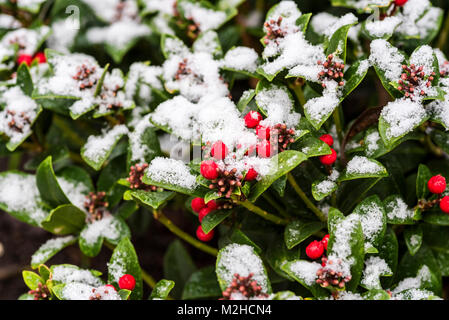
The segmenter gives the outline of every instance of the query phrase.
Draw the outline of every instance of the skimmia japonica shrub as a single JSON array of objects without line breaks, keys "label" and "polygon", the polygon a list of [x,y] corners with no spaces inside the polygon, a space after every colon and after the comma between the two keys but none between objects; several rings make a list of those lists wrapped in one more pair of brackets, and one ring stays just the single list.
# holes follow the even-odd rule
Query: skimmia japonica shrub
[{"label": "skimmia japonica shrub", "polygon": [[[228,0],[210,1],[176,0],[2,0],[0,20],[0,111],[1,155],[7,159],[9,168],[0,173],[0,208],[19,220],[55,234],[30,257],[31,270],[22,273],[29,290],[20,299],[73,299],[108,300],[143,299],[144,285],[152,287],[151,299],[365,299],[369,300],[438,299],[444,297],[443,278],[449,275],[449,150],[449,62],[444,54],[449,26],[442,1],[416,0],[370,0],[290,1]],[[166,244],[165,279],[155,279],[141,268],[133,242],[132,219],[144,215],[165,226],[180,239]],[[112,251],[106,274],[69,264],[51,265],[50,259],[68,246],[75,246],[87,257],[96,257],[104,246]],[[185,247],[212,255],[217,263],[198,269]],[[169,218],[174,212],[194,225],[194,232],[182,230]]]}]

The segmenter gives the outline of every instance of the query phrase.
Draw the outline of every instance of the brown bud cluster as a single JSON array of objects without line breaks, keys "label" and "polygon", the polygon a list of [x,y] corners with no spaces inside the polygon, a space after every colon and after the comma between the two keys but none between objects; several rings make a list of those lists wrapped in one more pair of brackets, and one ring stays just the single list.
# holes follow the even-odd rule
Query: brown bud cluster
[{"label": "brown bud cluster", "polygon": [[343,75],[344,77],[344,71],[345,65],[342,63],[333,61],[334,57],[331,53],[329,56],[328,54],[327,60],[323,63],[321,60],[317,61],[317,65],[322,65],[325,69],[318,73],[318,79],[322,82],[323,82],[321,87],[326,88],[326,84],[322,81],[329,80],[333,80],[337,82],[339,86],[343,86],[344,84]]},{"label": "brown bud cluster", "polygon": [[331,268],[335,261],[330,260],[326,257],[322,257],[322,264],[324,267],[319,269],[316,274],[319,279],[316,279],[316,283],[325,288],[328,287],[332,287],[336,288],[341,289],[345,288],[346,283],[351,280],[351,276],[344,276],[342,272],[335,271]]},{"label": "brown bud cluster", "polygon": [[[103,297],[101,293],[95,288],[94,289],[93,287],[91,297],[90,295],[89,300],[102,300]],[[106,294],[110,293],[109,292],[109,289],[104,289],[103,293]]]},{"label": "brown bud cluster", "polygon": [[82,90],[94,87],[97,83],[98,80],[95,74],[96,68],[95,66],[89,67],[85,64],[81,65],[81,66],[77,67],[77,72],[73,77],[73,79],[79,81],[79,86],[80,90]]},{"label": "brown bud cluster", "polygon": [[278,20],[271,19],[270,21],[265,21],[264,26],[266,30],[266,34],[264,37],[264,44],[268,44],[270,40],[275,40],[279,38],[284,38],[286,34],[286,31],[282,30],[281,25],[283,19],[282,16],[279,16]]},{"label": "brown bud cluster", "polygon": [[[272,129],[270,136],[274,138],[277,138],[278,148],[279,152],[283,152],[287,149],[289,145],[295,141],[294,137],[296,132],[293,128],[287,128],[286,124],[276,124]],[[274,145],[274,143],[271,144]]]},{"label": "brown bud cluster", "polygon": [[[413,98],[417,94],[423,96],[426,94],[424,90],[420,89],[424,83],[428,89],[432,84],[433,79],[434,81],[435,71],[429,76],[426,75],[423,70],[423,66],[417,67],[413,64],[409,65],[411,66],[402,65],[403,73],[401,74],[401,78],[398,82],[399,85],[397,89],[400,91],[404,92],[405,97],[409,98]],[[418,93],[417,90],[421,90]]]},{"label": "brown bud cluster", "polygon": [[246,277],[241,276],[237,273],[236,273],[229,287],[222,293],[224,297],[219,300],[232,300],[232,293],[239,293],[248,299],[257,297],[260,298],[267,298],[269,294],[262,292],[262,288],[255,280],[251,280],[254,275],[255,274],[251,273]]},{"label": "brown bud cluster", "polygon": [[17,132],[22,133],[25,125],[29,125],[31,124],[31,120],[30,119],[25,112],[22,112],[18,114],[15,111],[11,110],[6,110],[7,116],[9,121],[8,122],[8,127],[13,130]]},{"label": "brown bud cluster", "polygon": [[440,68],[440,75],[441,77],[445,77],[449,76],[449,61],[445,61],[442,65],[441,63],[439,70]]},{"label": "brown bud cluster", "polygon": [[34,295],[34,300],[47,299],[49,299],[51,295],[51,294],[47,286],[48,285],[44,285],[41,283],[39,283],[37,288],[35,290],[31,290],[27,292],[29,293],[27,294]]},{"label": "brown bud cluster", "polygon": [[104,192],[90,192],[86,197],[84,204],[85,209],[88,211],[87,221],[91,223],[95,221],[99,221],[103,218],[105,214],[108,214],[107,208],[109,205],[109,203],[105,201],[106,193]]},{"label": "brown bud cluster", "polygon": [[124,1],[120,1],[116,6],[115,11],[115,13],[113,21],[119,21],[123,19],[124,18],[133,19],[131,20],[135,20],[139,17],[135,14],[130,14],[130,11],[125,9],[127,8],[125,7],[129,6],[129,2]]},{"label": "brown bud cluster", "polygon": [[148,191],[157,191],[158,187],[149,185],[143,183],[142,179],[145,170],[149,165],[146,163],[143,164],[138,164],[131,166],[129,174],[129,176],[127,180],[130,184],[130,188],[132,189],[136,189]]},{"label": "brown bud cluster", "polygon": [[119,109],[123,107],[123,106],[122,102],[118,99],[117,100],[117,95],[118,91],[122,88],[118,85],[116,85],[112,88],[109,87],[105,85],[104,84],[101,92],[100,97],[104,102],[105,105],[108,110]]},{"label": "brown bud cluster", "polygon": [[218,174],[218,178],[214,180],[211,180],[211,184],[209,186],[210,190],[216,189],[219,196],[225,195],[226,198],[230,198],[233,191],[237,188],[242,186],[241,180],[243,179],[243,175],[236,175],[237,169],[235,168],[229,171],[227,170],[221,170],[217,168]]}]

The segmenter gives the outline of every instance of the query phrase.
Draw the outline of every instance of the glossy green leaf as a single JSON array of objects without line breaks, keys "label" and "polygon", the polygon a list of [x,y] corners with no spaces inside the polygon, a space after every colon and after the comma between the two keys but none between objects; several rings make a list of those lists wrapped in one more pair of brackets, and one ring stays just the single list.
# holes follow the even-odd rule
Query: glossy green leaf
[{"label": "glossy green leaf", "polygon": [[284,237],[285,243],[288,249],[291,249],[298,245],[305,240],[326,226],[322,222],[312,221],[308,221],[296,220],[286,225],[284,233]]},{"label": "glossy green leaf", "polygon": [[163,280],[158,281],[154,288],[153,289],[151,294],[149,298],[151,300],[156,299],[160,299],[164,300],[168,297],[170,292],[176,284],[173,281],[169,280],[161,279]]},{"label": "glossy green leaf", "polygon": [[58,235],[62,235],[75,234],[79,233],[86,223],[86,213],[81,210],[75,206],[70,204],[68,204],[59,206],[50,212],[50,213],[42,222],[42,227],[46,230],[54,234]]},{"label": "glossy green leaf", "polygon": [[192,273],[190,277],[186,283],[182,295],[182,299],[184,300],[203,299],[207,299],[219,297],[223,294],[218,283],[217,277],[213,266],[209,266],[198,270]]}]

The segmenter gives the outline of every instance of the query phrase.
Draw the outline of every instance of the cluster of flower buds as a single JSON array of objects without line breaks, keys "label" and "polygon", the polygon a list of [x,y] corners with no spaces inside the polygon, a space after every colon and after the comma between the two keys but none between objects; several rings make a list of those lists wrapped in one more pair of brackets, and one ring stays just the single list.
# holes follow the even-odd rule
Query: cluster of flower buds
[{"label": "cluster of flower buds", "polygon": [[21,54],[17,59],[17,64],[20,65],[23,63],[27,64],[29,66],[36,60],[39,64],[46,63],[47,61],[45,54],[42,52],[38,52],[33,56],[25,54]]},{"label": "cluster of flower buds", "polygon": [[[423,70],[423,66],[417,67],[413,64],[409,65],[411,66],[402,65],[403,73],[401,74],[401,78],[398,82],[399,86],[396,88],[400,91],[404,92],[405,97],[409,98],[413,98],[417,94],[423,96],[427,93],[422,89],[423,82],[427,88],[431,87],[433,79],[434,81],[435,72],[432,72],[430,76],[426,75]],[[421,90],[418,93],[417,90]]]},{"label": "cluster of flower buds", "polygon": [[105,104],[107,109],[110,110],[119,109],[123,107],[123,103],[117,97],[118,91],[122,88],[118,85],[116,85],[112,88],[109,87],[104,84],[103,83],[103,87],[99,96],[102,100],[106,102]]},{"label": "cluster of flower buds", "polygon": [[[212,190],[217,190],[217,193],[220,197],[225,196],[226,198],[230,198],[234,190],[242,186],[243,175],[237,173],[237,169],[235,168],[228,170],[222,170],[217,167],[216,171],[217,175],[215,179],[211,179],[211,182],[208,188]],[[211,165],[209,161],[204,161],[201,166],[209,166]]]},{"label": "cluster of flower buds", "polygon": [[85,64],[81,64],[83,65],[77,67],[77,71],[73,78],[74,79],[78,81],[79,81],[79,86],[80,90],[88,89],[91,88],[97,84],[98,79],[97,79],[95,74],[96,68],[95,66],[90,67]]},{"label": "cluster of flower buds", "polygon": [[429,209],[431,208],[438,203],[439,203],[440,208],[444,213],[449,214],[449,196],[440,197],[446,190],[447,185],[445,177],[440,175],[436,175],[429,179],[427,185],[430,192],[437,195],[437,199],[429,201],[419,201],[418,206],[423,210]]},{"label": "cluster of flower buds", "polygon": [[[336,151],[332,148],[330,148],[331,150],[331,154],[327,155],[320,156],[319,159],[322,164],[326,166],[330,166],[334,164],[337,159],[337,155]],[[331,147],[333,145],[334,141],[332,136],[328,134],[325,134],[321,136],[320,139],[321,140]]]},{"label": "cluster of flower buds", "polygon": [[281,25],[283,18],[281,15],[277,20],[272,19],[264,23],[264,26],[266,30],[266,34],[264,37],[264,44],[268,44],[270,40],[276,40],[276,39],[285,37],[286,33],[286,31],[282,30]]},{"label": "cluster of flower buds", "polygon": [[116,291],[116,289],[111,285],[107,285],[97,288],[92,288],[90,298],[89,296],[89,300],[103,300],[104,296],[110,294],[111,291]]},{"label": "cluster of flower buds", "polygon": [[252,279],[255,274],[251,273],[247,277],[241,276],[237,273],[234,276],[232,281],[229,287],[222,293],[224,297],[219,300],[233,300],[233,294],[237,293],[240,300],[242,295],[248,299],[253,298],[267,298],[269,294],[267,294],[262,291],[262,286],[258,285],[257,281]]},{"label": "cluster of flower buds", "polygon": [[330,54],[325,62],[319,61],[316,63],[323,66],[324,70],[320,71],[318,75],[318,79],[322,82],[322,88],[326,88],[325,80],[333,80],[337,82],[339,86],[344,86],[344,81],[343,79],[344,75],[344,71],[345,65],[342,63],[334,61],[334,55]]},{"label": "cluster of flower buds", "polygon": [[130,5],[130,2],[125,1],[121,1],[116,5],[115,12],[115,13],[113,21],[119,21],[126,18],[126,19],[135,20],[138,18],[137,12],[133,10],[127,10]]},{"label": "cluster of flower buds", "polygon": [[273,139],[277,137],[278,141],[279,152],[283,152],[283,151],[287,150],[288,146],[295,141],[294,137],[296,133],[294,129],[292,128],[287,128],[286,124],[276,124],[273,128],[272,133],[273,131]]},{"label": "cluster of flower buds", "polygon": [[47,286],[48,285],[43,284],[39,282],[38,285],[38,287],[34,290],[27,291],[29,292],[27,293],[34,296],[34,300],[42,300],[49,299],[51,296],[51,294]]},{"label": "cluster of flower buds", "polygon": [[316,275],[317,276],[316,283],[325,288],[330,287],[330,286],[336,288],[341,289],[345,288],[346,283],[350,281],[352,277],[349,275],[345,276],[341,271],[334,271],[338,269],[338,264],[341,264],[341,261],[337,261],[337,268],[333,269],[334,264],[335,265],[333,260],[328,260],[328,257],[322,257],[322,265],[323,267],[317,270]]},{"label": "cluster of flower buds", "polygon": [[22,133],[24,128],[24,126],[32,124],[31,123],[30,119],[25,112],[21,112],[17,115],[16,111],[7,109],[6,111],[8,120],[8,127],[13,130],[17,132]]},{"label": "cluster of flower buds", "polygon": [[441,77],[445,77],[449,76],[449,61],[445,61],[440,65],[439,69],[440,71],[440,75]]},{"label": "cluster of flower buds", "polygon": [[127,180],[130,184],[130,189],[149,191],[154,191],[152,192],[158,191],[158,187],[150,185],[143,183],[142,178],[143,178],[145,169],[147,169],[149,165],[146,163],[142,163],[144,164],[138,164],[131,166],[129,174],[129,176]]},{"label": "cluster of flower buds", "polygon": [[108,213],[107,207],[109,206],[109,202],[105,201],[106,193],[104,192],[90,192],[86,197],[84,204],[85,209],[89,212],[87,218],[88,222],[92,223],[92,222],[101,220],[104,216],[104,215]]}]

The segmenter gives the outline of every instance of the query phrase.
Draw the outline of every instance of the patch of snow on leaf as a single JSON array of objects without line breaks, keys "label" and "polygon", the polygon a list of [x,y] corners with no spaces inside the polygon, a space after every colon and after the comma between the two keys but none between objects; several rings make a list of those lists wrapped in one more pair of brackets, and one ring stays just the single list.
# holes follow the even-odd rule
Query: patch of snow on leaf
[{"label": "patch of snow on leaf", "polygon": [[375,174],[384,171],[384,169],[381,165],[374,161],[368,158],[361,156],[355,156],[349,161],[347,165],[346,172],[348,174],[356,174],[360,175],[367,174]]},{"label": "patch of snow on leaf", "polygon": [[156,182],[164,183],[177,186],[188,189],[192,190],[196,188],[197,184],[195,175],[192,175],[188,166],[184,164],[181,160],[170,159],[168,158],[158,157],[153,159],[145,172],[146,176],[152,180]]},{"label": "patch of snow on leaf", "polygon": [[400,220],[405,220],[412,219],[414,214],[413,210],[408,208],[407,204],[405,203],[403,199],[398,196],[397,196],[393,199],[392,199],[385,204],[388,219],[393,220],[399,219]]},{"label": "patch of snow on leaf", "polygon": [[426,266],[428,265],[423,265],[418,271],[416,277],[409,277],[404,279],[400,281],[396,287],[392,291],[393,294],[397,294],[403,291],[410,289],[423,289],[422,287],[429,283],[431,280],[431,274],[430,269]]},{"label": "patch of snow on leaf", "polygon": [[31,260],[31,264],[33,265],[41,263],[47,260],[52,256],[55,251],[58,251],[65,247],[67,244],[75,240],[77,238],[71,235],[69,236],[56,238],[47,240],[44,244],[40,246],[38,250],[32,255]]},{"label": "patch of snow on leaf", "polygon": [[120,295],[116,291],[109,287],[105,286],[100,287],[96,288],[87,284],[74,282],[75,283],[69,283],[65,285],[62,291],[62,297],[66,300],[89,300],[95,293],[96,297],[98,294],[101,300],[121,300]]},{"label": "patch of snow on leaf", "polygon": [[391,81],[397,81],[400,77],[402,73],[402,63],[405,59],[402,53],[400,53],[398,49],[394,47],[388,42],[382,39],[376,39],[371,42],[371,51],[369,59],[371,63],[376,66],[384,73],[386,78]]},{"label": "patch of snow on leaf", "polygon": [[254,49],[245,47],[237,47],[232,49],[227,52],[222,63],[224,67],[236,70],[241,71],[255,72],[257,68],[257,64],[258,54]]},{"label": "patch of snow on leaf", "polygon": [[129,132],[128,128],[124,125],[118,125],[109,131],[103,130],[102,135],[98,136],[90,136],[87,141],[84,147],[84,156],[93,162],[97,162],[104,158],[109,151],[119,138]]},{"label": "patch of snow on leaf", "polygon": [[317,278],[317,271],[321,268],[321,264],[314,262],[305,261],[301,260],[299,260],[292,263],[291,262],[290,268],[289,268],[291,272],[293,272],[296,277],[304,281],[305,285],[312,286]]},{"label": "patch of snow on leaf", "polygon": [[117,242],[122,235],[123,229],[121,224],[118,219],[111,215],[107,215],[100,220],[95,221],[87,225],[88,226],[81,231],[80,237],[83,238],[88,245],[91,245],[97,242],[100,237],[104,237],[110,241]]},{"label": "patch of snow on leaf", "polygon": [[367,289],[382,289],[379,277],[391,274],[392,271],[385,261],[385,260],[379,257],[375,256],[370,256],[365,262],[365,268],[363,272],[363,276],[361,282]]},{"label": "patch of snow on leaf", "polygon": [[93,286],[101,286],[103,283],[101,279],[93,275],[90,270],[80,269],[74,266],[68,265],[60,265],[52,267],[52,279],[59,282],[66,283],[81,283]]}]

